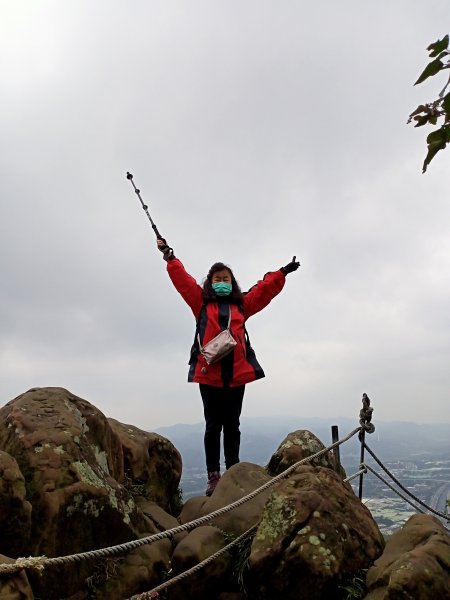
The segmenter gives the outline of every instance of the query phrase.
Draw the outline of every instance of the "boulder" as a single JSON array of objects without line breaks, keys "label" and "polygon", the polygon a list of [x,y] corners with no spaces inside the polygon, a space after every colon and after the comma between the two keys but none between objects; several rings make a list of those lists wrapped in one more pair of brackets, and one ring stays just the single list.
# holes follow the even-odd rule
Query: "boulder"
[{"label": "boulder", "polygon": [[[268,473],[273,476],[278,475],[294,464],[326,448],[321,441],[312,433],[306,430],[298,430],[288,434],[271,458],[267,466]],[[335,459],[332,451],[312,460],[307,463],[313,466],[317,466],[326,467],[334,470],[340,474],[342,478],[346,477],[345,471],[341,465],[336,469]]]},{"label": "boulder", "polygon": [[[14,458],[21,472],[13,474],[15,469],[9,468],[9,479],[1,483],[11,487],[15,478],[15,492],[18,499],[25,497],[19,483],[23,474],[27,500],[32,504],[29,544],[23,543],[27,538],[26,526],[23,534],[16,532],[25,555],[58,557],[119,544],[149,534],[155,533],[159,530],[137,505],[137,498],[146,494],[159,498],[166,492],[173,493],[181,466],[179,455],[167,440],[115,422],[113,426],[95,406],[62,388],[33,388],[0,408],[0,449]],[[29,578],[35,594],[48,600],[59,600],[83,589],[95,573],[95,561],[83,561],[79,563],[68,562],[47,568],[44,577],[29,572]],[[27,504],[22,502],[20,515],[27,524]],[[143,446],[142,453],[136,448],[140,442]],[[131,428],[129,440],[124,433]],[[4,464],[7,459],[5,453],[2,457]]]},{"label": "boulder", "polygon": [[430,515],[416,514],[409,519],[402,529],[392,535],[387,542],[386,547],[382,555],[369,570],[367,574],[368,593],[364,600],[442,600],[450,598],[450,534],[438,519]]},{"label": "boulder", "polygon": [[[243,462],[234,465],[224,473],[210,498],[193,498],[187,501],[180,515],[180,520],[184,523],[208,514],[232,503],[247,495],[271,479],[263,467],[250,463]],[[240,535],[258,522],[265,503],[271,492],[270,489],[259,494],[253,499],[215,519],[210,523],[221,529],[235,535]]]},{"label": "boulder", "polygon": [[332,597],[340,582],[369,566],[380,556],[383,546],[383,538],[369,511],[356,497],[350,485],[343,482],[332,469],[321,467],[299,466],[287,480],[277,484],[265,506],[251,549],[249,560],[249,581],[256,597],[261,600],[277,597],[287,600],[296,600],[300,597],[306,600],[327,600]]},{"label": "boulder", "polygon": [[185,502],[178,518],[179,522],[183,524],[190,522],[207,513],[204,510],[204,506],[209,499],[208,497],[204,496],[195,496],[190,498]]},{"label": "boulder", "polygon": [[113,528],[117,540],[124,541],[133,537],[142,515],[137,511],[133,498],[121,483],[124,479],[122,446],[118,437],[112,430],[105,416],[93,405],[61,388],[37,388],[23,394],[0,409],[0,449],[14,456],[25,478],[28,498],[33,506],[32,535],[31,553],[49,556],[59,556],[108,545]]},{"label": "boulder", "polygon": [[4,451],[0,450],[0,553],[4,553],[11,557],[16,558],[25,555],[30,542],[31,522],[31,505],[26,499],[25,480],[15,459]]},{"label": "boulder", "polygon": [[155,433],[145,432],[134,426],[123,424],[109,417],[108,422],[120,441],[123,453],[125,477],[129,486],[134,489],[136,493],[152,500],[171,514],[178,514],[181,508],[181,501],[178,495],[178,486],[180,481],[182,468],[181,456],[171,442],[162,436]]},{"label": "boulder", "polygon": [[167,538],[148,545],[144,545],[128,552],[119,558],[104,560],[97,563],[97,569],[88,582],[86,598],[100,600],[122,600],[147,591],[155,587],[166,578],[170,568],[170,559],[172,552],[172,544]]},{"label": "boulder", "polygon": [[[209,600],[216,597],[219,591],[224,589],[229,584],[232,572],[233,563],[230,554],[227,552],[177,584],[173,584],[168,591],[168,598],[174,600],[181,598],[196,600],[204,599]],[[212,526],[201,526],[190,532],[176,547],[172,557],[173,576],[193,567],[228,544],[223,532]]]},{"label": "boulder", "polygon": [[[150,521],[151,525],[159,531],[166,531],[180,526],[180,522],[174,517],[166,512],[158,505],[154,502],[141,497],[136,499],[136,503],[146,518]],[[187,532],[182,532],[173,536],[174,544],[176,544],[184,538],[187,534]]]}]

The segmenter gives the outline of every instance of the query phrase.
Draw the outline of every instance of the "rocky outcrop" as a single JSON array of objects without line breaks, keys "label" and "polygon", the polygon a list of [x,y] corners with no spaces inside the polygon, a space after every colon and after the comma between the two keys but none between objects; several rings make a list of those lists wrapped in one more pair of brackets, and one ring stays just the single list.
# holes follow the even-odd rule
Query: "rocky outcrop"
[{"label": "rocky outcrop", "polygon": [[128,552],[122,557],[99,561],[95,571],[88,582],[89,595],[83,595],[82,598],[93,598],[100,600],[123,600],[130,597],[131,593],[143,592],[156,586],[166,577],[171,568],[172,543],[166,538],[149,545],[144,545]]},{"label": "rocky outcrop", "polygon": [[[62,388],[34,388],[0,408],[0,462],[5,474],[0,489],[0,503],[10,502],[11,518],[16,520],[18,528],[11,530],[12,520],[0,517],[0,536],[3,552],[13,558],[22,554],[52,557],[68,555],[121,543],[157,532],[158,528],[140,509],[136,502],[136,490],[144,492],[148,499],[166,499],[163,505],[168,508],[178,482],[181,469],[181,460],[177,451],[165,438],[114,422],[113,426],[95,406]],[[36,594],[49,600],[68,597],[92,578],[93,565],[85,560],[80,566],[71,564],[49,570],[45,578],[29,575]]]},{"label": "rocky outcrop", "polygon": [[177,492],[182,470],[181,457],[169,440],[157,434],[146,432],[132,425],[126,425],[110,418],[108,421],[112,430],[118,438],[122,449],[125,480],[139,495],[150,499],[170,513],[178,512],[180,508]]},{"label": "rocky outcrop", "polygon": [[[401,532],[391,538],[383,555],[383,539],[372,515],[343,480],[343,470],[327,454],[286,474],[287,468],[325,447],[310,431],[295,431],[286,438],[274,453],[267,468],[249,463],[238,463],[224,473],[212,496],[192,498],[182,506],[178,489],[181,472],[181,456],[167,439],[105,417],[95,406],[62,388],[34,388],[0,408],[0,553],[0,600],[121,600],[148,591],[203,560],[251,529],[252,534],[190,577],[170,586],[161,596],[170,600],[265,600],[269,599],[341,600],[345,583],[368,568],[369,600],[445,598],[449,596],[450,536],[437,520],[427,516],[413,517]],[[1,573],[1,565],[19,556],[64,556],[111,546],[166,531],[229,506],[268,483],[272,484],[249,500],[201,525],[118,554],[46,567],[42,576],[29,568],[11,575]]]},{"label": "rocky outcrop", "polygon": [[[231,580],[233,568],[233,561],[229,553],[224,553],[215,560],[185,580],[170,588],[169,598],[194,598],[200,600],[209,600],[215,596],[219,590],[229,587]],[[191,532],[176,546],[172,559],[173,574],[182,573],[210,556],[226,546],[228,542],[224,532],[212,526],[200,526]]]},{"label": "rocky outcrop", "polygon": [[367,576],[368,593],[366,600],[442,600],[450,598],[450,534],[436,518],[430,515],[418,514],[411,517],[402,529],[396,533],[388,540],[384,553],[369,570]]},{"label": "rocky outcrop", "polygon": [[309,600],[318,600],[331,597],[332,590],[336,590],[341,582],[361,569],[366,568],[381,554],[384,540],[369,511],[357,498],[348,484],[343,483],[340,477],[330,469],[322,467],[299,466],[289,479],[277,485],[266,503],[251,549],[249,560],[251,584],[260,600],[281,596],[284,600],[293,600],[302,597]]},{"label": "rocky outcrop", "polygon": [[26,491],[24,478],[15,459],[5,452],[0,450],[0,533],[0,553],[5,553],[13,557],[22,556],[26,551],[29,545],[31,528],[31,504],[26,499]]},{"label": "rocky outcrop", "polygon": [[[283,472],[290,467],[300,461],[325,449],[323,444],[312,432],[305,430],[298,430],[288,434],[272,456],[267,466],[267,470],[270,475],[275,476]],[[343,478],[347,477],[341,465],[336,465],[334,454],[331,451],[309,461],[309,465],[325,467],[335,470]]]},{"label": "rocky outcrop", "polygon": [[[229,505],[254,491],[271,479],[263,467],[246,462],[235,465],[225,472],[213,494],[210,498],[193,498],[187,501],[180,515],[180,522],[184,523],[203,516]],[[211,523],[216,527],[236,536],[241,534],[258,522],[266,501],[270,494],[270,490],[259,494],[253,499],[225,514],[214,519]]]}]

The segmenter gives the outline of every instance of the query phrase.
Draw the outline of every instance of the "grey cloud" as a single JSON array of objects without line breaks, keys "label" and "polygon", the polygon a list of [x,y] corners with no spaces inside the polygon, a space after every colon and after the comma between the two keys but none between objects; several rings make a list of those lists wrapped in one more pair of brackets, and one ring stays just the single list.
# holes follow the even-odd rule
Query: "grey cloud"
[{"label": "grey cloud", "polygon": [[19,7],[9,6],[1,20],[4,118],[0,126],[5,148],[1,169],[0,269],[2,273],[0,371],[4,401],[34,385],[62,385],[100,405],[110,416],[149,426],[202,419],[197,389],[186,384],[187,358],[194,331],[193,316],[169,282],[151,230],[124,174],[131,170],[158,225],[192,274],[201,281],[214,259],[228,261],[244,289],[297,254],[303,265],[269,308],[249,321],[249,331],[269,377],[248,389],[247,414],[357,414],[361,393],[373,394],[382,420],[401,417],[404,398],[408,398],[408,417],[418,420],[448,419],[448,269],[449,206],[445,156],[437,156],[425,178],[419,172],[425,148],[424,134],[405,125],[407,114],[435,88],[416,89],[411,86],[426,59],[425,46],[439,36],[448,6],[436,0],[425,10],[417,0],[369,5],[353,1],[341,5],[330,1],[308,6],[296,3],[242,2],[137,2],[131,7],[120,2],[41,3],[25,16]]}]

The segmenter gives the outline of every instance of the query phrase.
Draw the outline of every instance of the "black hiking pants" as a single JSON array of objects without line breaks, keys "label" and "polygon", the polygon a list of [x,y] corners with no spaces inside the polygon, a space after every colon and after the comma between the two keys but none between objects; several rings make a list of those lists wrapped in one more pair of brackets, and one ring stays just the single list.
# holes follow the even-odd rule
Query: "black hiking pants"
[{"label": "black hiking pants", "polygon": [[223,443],[226,469],[239,462],[240,434],[240,421],[245,385],[234,387],[217,387],[204,384],[199,385],[204,408],[205,426],[204,442],[207,472],[220,471],[220,451],[221,433],[223,429]]}]

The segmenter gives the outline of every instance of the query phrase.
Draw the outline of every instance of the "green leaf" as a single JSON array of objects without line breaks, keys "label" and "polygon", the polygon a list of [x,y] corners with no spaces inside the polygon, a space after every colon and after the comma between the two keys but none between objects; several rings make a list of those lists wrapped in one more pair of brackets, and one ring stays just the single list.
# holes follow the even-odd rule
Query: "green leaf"
[{"label": "green leaf", "polygon": [[441,128],[437,130],[430,133],[427,137],[427,143],[429,146],[432,145],[438,145],[445,144],[446,142],[446,132],[444,127],[441,127]]},{"label": "green leaf", "polygon": [[447,125],[442,127],[445,133],[446,137],[446,142],[449,143],[450,143],[450,125]]},{"label": "green leaf", "polygon": [[439,53],[448,48],[449,42],[449,35],[447,34],[442,40],[438,40],[434,43],[430,44],[427,48],[428,49],[426,50],[430,52],[430,57],[436,57]]},{"label": "green leaf", "polygon": [[429,121],[429,114],[424,114],[426,115],[421,115],[414,117],[414,119],[416,122],[416,124],[414,126],[415,128],[420,127],[428,123]]},{"label": "green leaf", "polygon": [[416,85],[425,81],[428,77],[433,76],[439,72],[444,66],[441,60],[437,59],[430,62],[426,67],[418,79],[413,85]]},{"label": "green leaf", "polygon": [[422,172],[425,173],[429,164],[434,157],[439,151],[444,149],[446,146],[450,132],[446,130],[450,128],[445,127],[441,127],[439,130],[432,132],[427,136],[428,152],[424,162]]},{"label": "green leaf", "polygon": [[447,116],[447,118],[450,118],[450,92],[444,96],[442,103],[443,108]]},{"label": "green leaf", "polygon": [[426,111],[427,107],[424,105],[419,105],[410,115],[410,117],[412,117],[418,114]]}]

